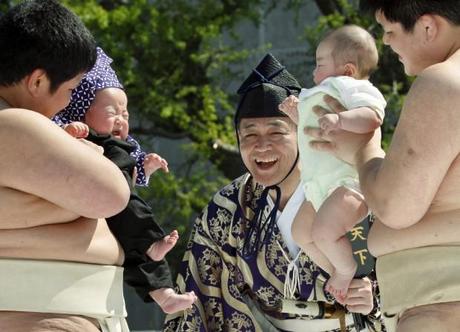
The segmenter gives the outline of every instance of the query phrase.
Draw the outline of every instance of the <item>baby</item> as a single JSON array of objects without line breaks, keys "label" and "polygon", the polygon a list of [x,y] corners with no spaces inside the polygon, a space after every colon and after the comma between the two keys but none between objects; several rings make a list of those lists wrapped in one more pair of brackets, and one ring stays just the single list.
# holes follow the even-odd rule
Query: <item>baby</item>
[{"label": "baby", "polygon": [[[346,237],[346,233],[350,230],[368,214],[368,209],[360,191],[357,172],[354,168],[340,161],[329,154],[316,151],[309,147],[310,138],[303,133],[304,127],[319,127],[326,133],[339,129],[357,133],[370,133],[382,124],[386,103],[381,93],[367,80],[372,71],[377,67],[378,55],[374,39],[367,31],[357,26],[349,25],[332,31],[319,44],[316,51],[316,67],[313,74],[316,86],[311,89],[302,89],[298,99],[294,95],[285,99],[279,106],[280,110],[286,113],[298,126],[298,141],[301,166],[301,177],[306,199],[297,213],[291,230],[295,241],[321,268],[331,275],[325,287],[339,302],[344,303],[349,285],[355,274],[357,266],[352,253],[351,244]],[[316,105],[328,108],[323,99],[325,94],[332,96],[342,103],[348,111],[339,113],[330,113],[318,117],[311,109]],[[312,212],[311,205],[317,213]]]},{"label": "baby", "polygon": [[[126,208],[118,214],[107,219],[109,227],[120,243],[125,253],[124,276],[126,282],[136,288],[137,293],[147,302],[150,297],[158,303],[164,312],[172,313],[189,308],[196,299],[195,293],[177,294],[172,287],[171,273],[164,257],[175,245],[179,237],[176,229],[167,236],[155,221],[150,207],[136,193],[134,187],[136,175],[136,161],[130,154],[139,147],[128,141],[129,125],[129,114],[127,108],[127,97],[110,66],[100,69],[100,60],[91,71],[96,71],[98,77],[105,77],[105,83],[99,85],[95,91],[95,95],[84,115],[84,122],[78,121],[63,125],[64,130],[76,138],[84,138],[98,145],[103,147],[105,156],[114,162],[122,171],[131,187],[131,193],[129,202]],[[157,154],[148,154],[144,162],[145,174],[149,175],[159,169],[169,172],[167,162]],[[106,56],[99,50],[98,59],[102,56]],[[71,104],[78,101],[72,99]]]},{"label": "baby", "polygon": [[[77,89],[73,90],[70,104],[63,110],[54,116],[52,120],[62,127],[70,123],[83,120],[88,109],[95,97],[96,91],[104,88],[111,87],[123,89],[122,85],[119,81],[115,72],[111,67],[112,59],[106,55],[102,49],[98,46],[97,51],[97,58],[96,63],[92,69],[86,73]],[[155,166],[151,164],[150,158],[156,158],[156,154],[148,154],[141,150],[140,146],[135,139],[128,135],[126,140],[137,147],[131,154],[136,160],[136,169],[137,175],[136,180],[136,184],[140,186],[147,186],[150,176],[155,170]]]}]

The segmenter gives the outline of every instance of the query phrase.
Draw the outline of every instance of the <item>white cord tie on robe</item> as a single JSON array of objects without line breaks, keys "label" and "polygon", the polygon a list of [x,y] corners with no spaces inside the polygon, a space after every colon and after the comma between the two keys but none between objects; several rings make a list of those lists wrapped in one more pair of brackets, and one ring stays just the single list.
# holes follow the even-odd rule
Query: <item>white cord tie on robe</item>
[{"label": "white cord tie on robe", "polygon": [[278,245],[280,248],[282,253],[285,258],[289,263],[287,269],[285,277],[284,288],[284,294],[283,294],[286,299],[295,299],[294,295],[297,290],[300,294],[300,279],[299,270],[297,264],[299,258],[301,253],[300,249],[295,258],[291,261],[279,242],[277,240]]}]

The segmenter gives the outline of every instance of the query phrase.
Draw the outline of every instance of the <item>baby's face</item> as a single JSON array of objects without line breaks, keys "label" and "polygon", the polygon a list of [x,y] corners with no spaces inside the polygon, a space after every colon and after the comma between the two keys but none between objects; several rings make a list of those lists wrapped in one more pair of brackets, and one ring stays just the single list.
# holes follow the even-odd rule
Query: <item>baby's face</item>
[{"label": "baby's face", "polygon": [[96,96],[85,116],[85,123],[99,134],[110,134],[119,139],[126,140],[129,130],[129,114],[127,108],[127,97],[124,91],[118,88],[108,88],[96,91]]},{"label": "baby's face", "polygon": [[345,74],[338,69],[341,69],[337,67],[332,56],[332,52],[333,48],[330,42],[321,42],[318,46],[316,52],[316,66],[313,72],[313,78],[316,85],[320,84],[326,78]]}]

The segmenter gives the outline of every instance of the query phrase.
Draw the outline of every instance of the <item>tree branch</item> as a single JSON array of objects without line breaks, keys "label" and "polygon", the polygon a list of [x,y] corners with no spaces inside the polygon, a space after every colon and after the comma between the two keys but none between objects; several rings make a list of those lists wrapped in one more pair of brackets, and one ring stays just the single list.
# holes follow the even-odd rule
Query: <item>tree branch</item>
[{"label": "tree branch", "polygon": [[212,153],[210,157],[210,161],[215,164],[224,175],[228,178],[233,179],[238,177],[243,174],[246,170],[241,158],[240,153],[238,148],[232,145],[226,144],[219,140],[215,140],[212,146]]},{"label": "tree branch", "polygon": [[315,0],[315,2],[317,6],[323,15],[329,15],[337,11],[340,12],[340,8],[341,9],[336,0]]},{"label": "tree branch", "polygon": [[134,134],[152,136],[156,136],[175,140],[178,139],[183,139],[189,137],[189,135],[185,132],[174,132],[166,130],[163,128],[156,127],[150,128],[136,127],[132,127],[134,128],[130,128],[130,133]]}]

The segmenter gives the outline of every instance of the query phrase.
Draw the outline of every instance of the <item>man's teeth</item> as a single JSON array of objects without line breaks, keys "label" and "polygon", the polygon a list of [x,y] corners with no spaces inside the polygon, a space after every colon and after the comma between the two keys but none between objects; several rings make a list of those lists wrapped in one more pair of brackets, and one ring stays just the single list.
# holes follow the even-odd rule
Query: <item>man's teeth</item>
[{"label": "man's teeth", "polygon": [[276,158],[272,157],[274,158],[269,158],[261,159],[257,158],[255,159],[256,163],[268,163],[277,161],[277,158]]}]

